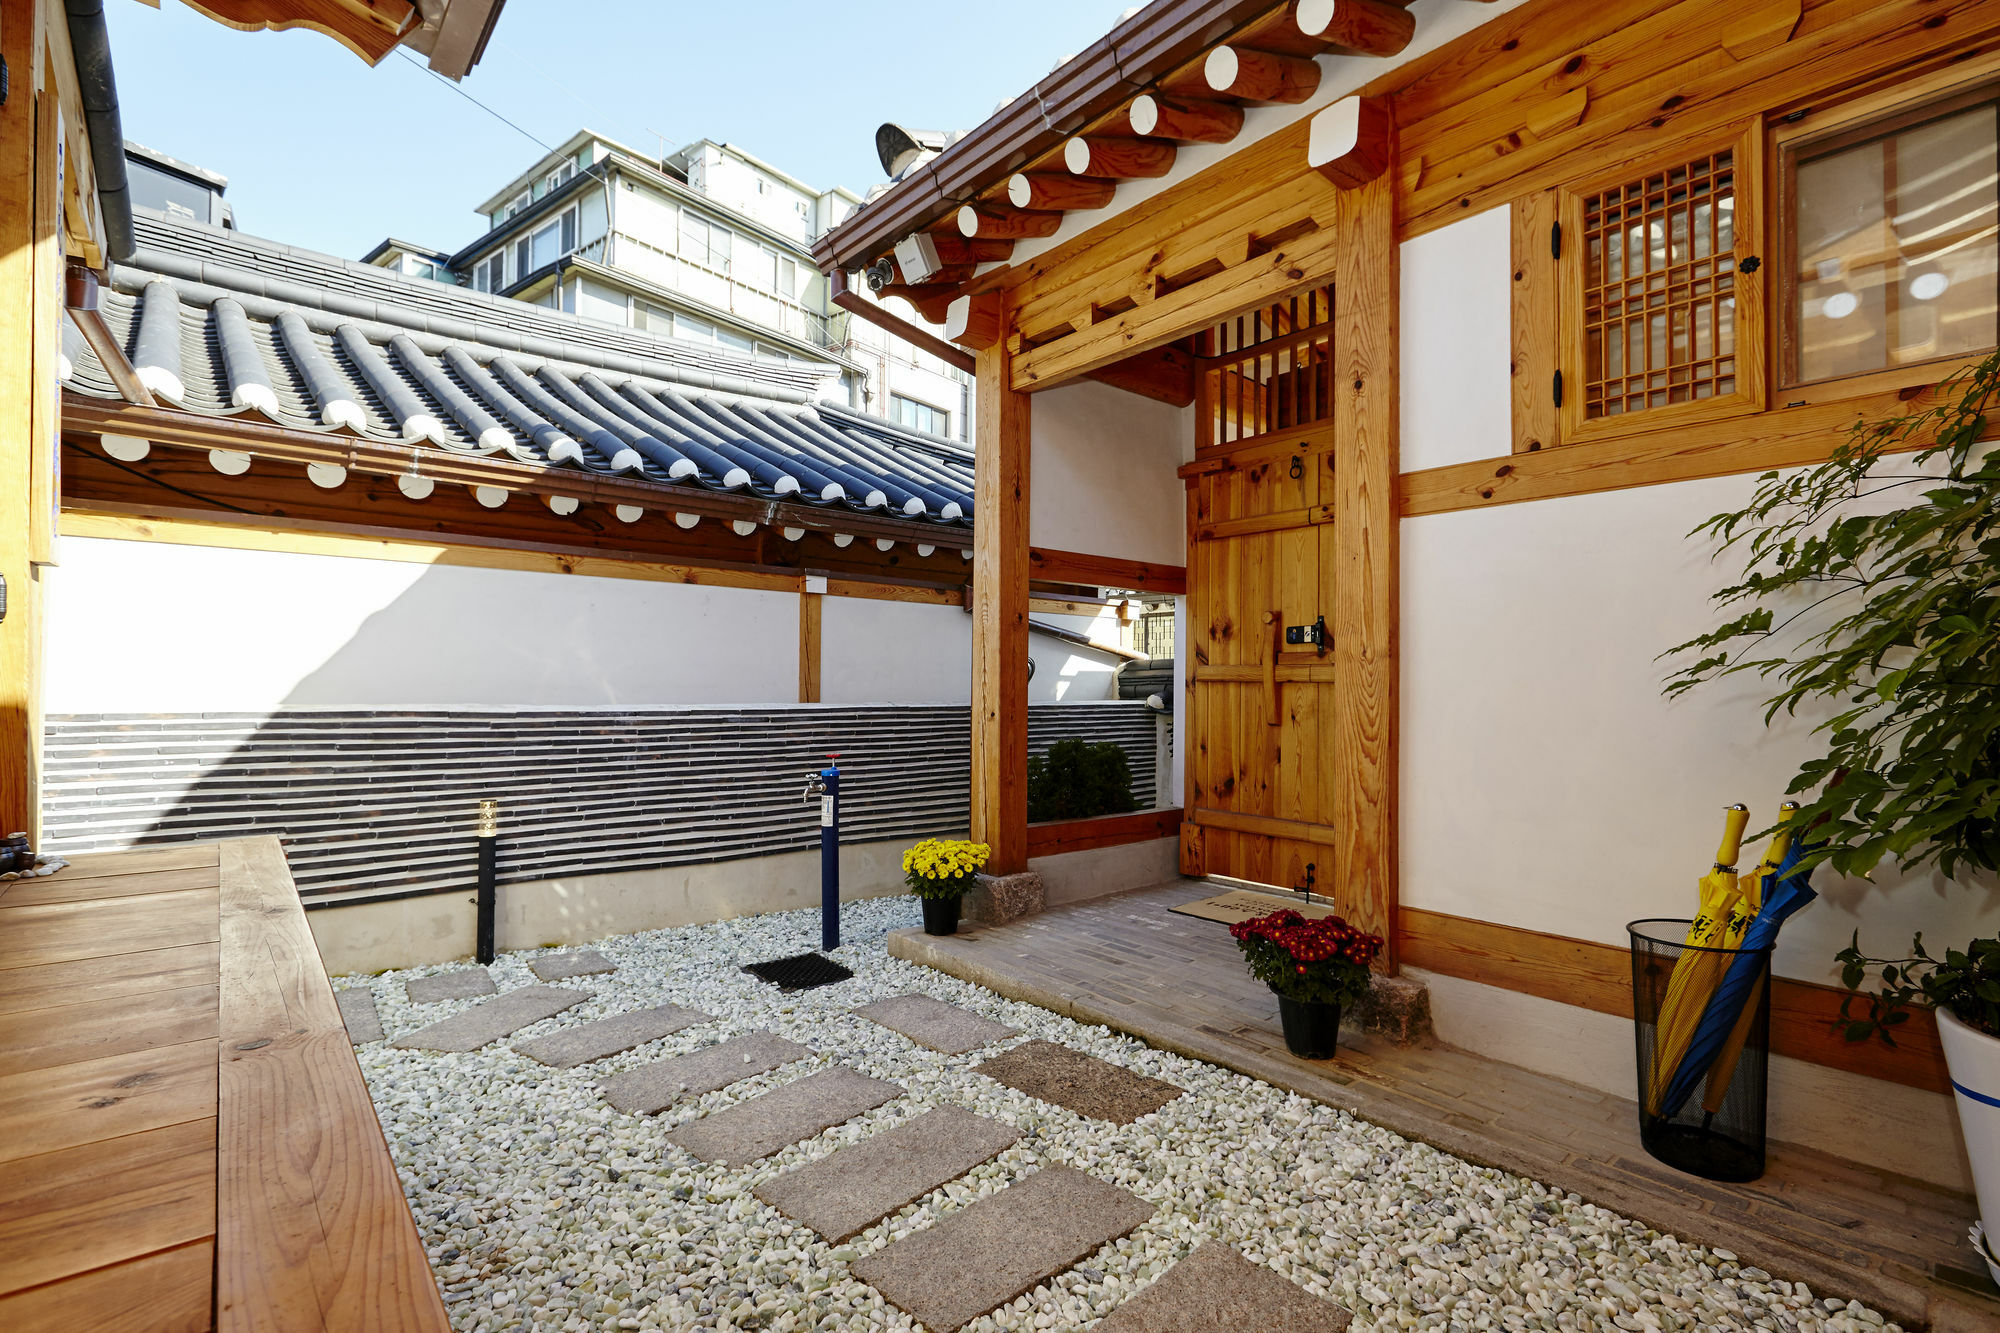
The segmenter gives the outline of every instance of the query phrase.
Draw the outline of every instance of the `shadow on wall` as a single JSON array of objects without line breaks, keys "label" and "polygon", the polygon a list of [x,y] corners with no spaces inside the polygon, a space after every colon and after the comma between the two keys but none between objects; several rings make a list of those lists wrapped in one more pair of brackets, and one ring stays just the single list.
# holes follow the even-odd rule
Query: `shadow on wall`
[{"label": "shadow on wall", "polygon": [[[213,556],[240,557],[249,575],[208,606],[209,621],[151,641],[203,645],[164,656],[163,671],[67,681],[63,712],[50,715],[47,814],[52,843],[73,850],[266,833],[282,836],[308,899],[463,890],[475,881],[473,818],[478,799],[502,801],[502,883],[591,876],[775,855],[817,845],[816,808],[799,799],[805,776],[836,751],[848,776],[844,835],[853,842],[962,830],[966,820],[970,732],[965,705],[740,705],[731,699],[785,697],[796,687],[796,603],[791,595],[440,566],[381,570],[382,562],[205,550],[202,574],[214,579]],[[186,548],[132,547],[123,568],[106,572],[97,553],[74,571],[91,577],[68,593],[92,624],[67,627],[59,659],[127,663],[157,623],[185,614]],[[1030,711],[1033,748],[1074,735],[1124,744],[1151,801],[1155,724],[1143,704],[1039,705]],[[347,573],[378,597],[370,607],[340,593]],[[124,709],[76,706],[99,698]]]}]

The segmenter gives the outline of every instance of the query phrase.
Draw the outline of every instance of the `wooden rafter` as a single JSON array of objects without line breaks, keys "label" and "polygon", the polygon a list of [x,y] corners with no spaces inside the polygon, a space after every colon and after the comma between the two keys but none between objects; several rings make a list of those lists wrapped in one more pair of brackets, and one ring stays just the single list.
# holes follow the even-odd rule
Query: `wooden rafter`
[{"label": "wooden rafter", "polygon": [[378,63],[400,44],[420,18],[416,7],[405,0],[186,0],[190,7],[227,26],[248,32],[304,28],[319,32],[340,43],[372,65]]}]

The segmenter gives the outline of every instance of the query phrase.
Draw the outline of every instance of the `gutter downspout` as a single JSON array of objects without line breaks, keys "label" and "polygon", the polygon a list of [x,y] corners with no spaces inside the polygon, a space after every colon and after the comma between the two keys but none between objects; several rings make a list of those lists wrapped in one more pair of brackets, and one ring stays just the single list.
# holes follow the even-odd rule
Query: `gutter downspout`
[{"label": "gutter downspout", "polygon": [[108,35],[103,12],[103,0],[64,0],[97,189],[99,207],[106,229],[106,260],[119,263],[130,260],[136,247],[131,201],[128,188],[121,121]]}]

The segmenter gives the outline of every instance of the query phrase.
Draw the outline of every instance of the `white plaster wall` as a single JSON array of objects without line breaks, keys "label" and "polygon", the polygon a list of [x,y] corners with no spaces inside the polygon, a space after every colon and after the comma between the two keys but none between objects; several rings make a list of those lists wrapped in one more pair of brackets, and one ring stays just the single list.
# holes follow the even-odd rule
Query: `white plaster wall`
[{"label": "white plaster wall", "polygon": [[1508,455],[1511,451],[1511,229],[1509,208],[1502,205],[1404,243],[1401,248],[1400,458],[1402,470],[1409,471]]},{"label": "white plaster wall", "polygon": [[[1407,905],[1620,945],[1632,918],[1691,916],[1695,882],[1712,861],[1724,804],[1741,799],[1760,823],[1770,821],[1800,760],[1814,749],[1809,720],[1783,720],[1766,729],[1755,682],[1709,686],[1669,703],[1659,693],[1667,667],[1656,654],[1715,623],[1706,598],[1733,570],[1685,535],[1702,519],[1745,502],[1756,479],[1735,477],[1625,490],[1408,519],[1402,525],[1402,898]],[[1919,929],[1933,945],[2000,932],[2000,891],[1991,880],[1956,885],[1883,867],[1872,881],[1816,876],[1820,900],[1786,924],[1774,963],[1781,974],[1808,980],[1836,981],[1832,958],[1857,927],[1876,952],[1899,951]]]},{"label": "white plaster wall", "polygon": [[1033,546],[1176,565],[1185,563],[1185,488],[1177,474],[1191,430],[1191,409],[1178,408],[1101,384],[1087,381],[1035,394],[1031,416],[1032,436],[1030,538]]},{"label": "white plaster wall", "polygon": [[[284,704],[328,706],[653,706],[792,703],[797,697],[797,595],[787,593],[349,558],[69,537],[50,579],[46,712],[259,712]],[[822,696],[827,703],[964,703],[969,699],[970,619],[961,608],[827,596],[823,605]],[[1118,657],[1037,633],[1030,642],[1038,666],[1030,698],[1078,702],[1110,698]],[[1066,627],[1093,633],[1089,618],[1051,617]]]}]

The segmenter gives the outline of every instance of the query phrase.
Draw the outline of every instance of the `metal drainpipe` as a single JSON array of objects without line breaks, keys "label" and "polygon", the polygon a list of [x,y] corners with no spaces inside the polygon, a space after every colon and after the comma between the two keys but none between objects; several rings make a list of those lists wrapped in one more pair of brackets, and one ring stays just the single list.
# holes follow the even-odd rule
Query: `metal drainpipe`
[{"label": "metal drainpipe", "polygon": [[100,211],[106,228],[106,259],[119,262],[131,259],[136,247],[117,93],[102,0],[64,0]]}]

